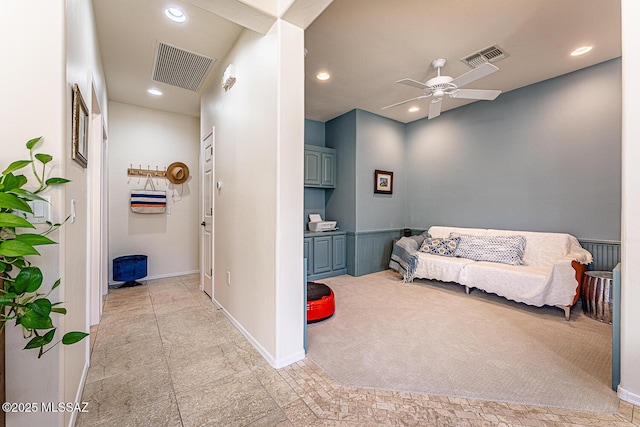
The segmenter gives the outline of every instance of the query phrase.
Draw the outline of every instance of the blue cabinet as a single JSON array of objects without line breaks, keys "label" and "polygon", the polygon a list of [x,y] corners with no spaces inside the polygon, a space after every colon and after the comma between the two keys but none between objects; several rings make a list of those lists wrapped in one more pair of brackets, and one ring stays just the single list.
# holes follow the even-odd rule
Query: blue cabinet
[{"label": "blue cabinet", "polygon": [[335,179],[336,167],[335,169],[336,156],[335,149],[310,145],[305,145],[304,152],[304,187],[327,188],[335,188]]},{"label": "blue cabinet", "polygon": [[313,265],[314,263],[313,272],[315,275],[328,272],[332,270],[333,261],[332,252],[332,236],[322,236],[313,238]]},{"label": "blue cabinet", "polygon": [[304,185],[312,187],[320,187],[322,182],[322,152],[312,149],[308,149],[305,145],[304,156]]},{"label": "blue cabinet", "polygon": [[335,152],[322,152],[321,155],[321,171],[322,175],[321,184],[322,187],[333,188],[335,187]]},{"label": "blue cabinet", "polygon": [[320,233],[305,233],[304,244],[304,257],[308,259],[307,266],[307,280],[312,281],[320,279],[339,275],[346,274],[346,232],[328,232]]},{"label": "blue cabinet", "polygon": [[313,238],[304,238],[304,244],[303,251],[304,257],[307,261],[306,265],[307,269],[306,275],[308,276],[313,274]]},{"label": "blue cabinet", "polygon": [[332,250],[333,254],[332,265],[332,270],[339,270],[346,269],[346,235],[334,235],[332,239]]}]

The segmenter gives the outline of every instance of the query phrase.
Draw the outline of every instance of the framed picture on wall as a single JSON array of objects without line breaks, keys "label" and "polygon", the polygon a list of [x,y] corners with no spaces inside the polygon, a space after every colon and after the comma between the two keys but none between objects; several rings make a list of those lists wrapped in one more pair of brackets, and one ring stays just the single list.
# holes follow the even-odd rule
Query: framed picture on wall
[{"label": "framed picture on wall", "polygon": [[375,170],[374,179],[374,193],[387,194],[392,194],[393,190],[393,172],[379,170]]},{"label": "framed picture on wall", "polygon": [[74,84],[73,90],[72,113],[72,159],[77,162],[85,168],[87,167],[88,149],[88,129],[89,125],[88,118],[88,110],[82,96],[78,85]]}]

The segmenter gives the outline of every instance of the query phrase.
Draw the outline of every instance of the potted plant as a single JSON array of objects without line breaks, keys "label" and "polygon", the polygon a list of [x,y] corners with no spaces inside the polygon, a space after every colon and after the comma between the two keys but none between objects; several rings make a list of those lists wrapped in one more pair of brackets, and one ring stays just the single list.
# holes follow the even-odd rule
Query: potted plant
[{"label": "potted plant", "polygon": [[[70,181],[64,178],[55,177],[47,178],[46,173],[47,164],[53,160],[51,155],[40,153],[34,153],[34,148],[42,138],[38,137],[25,143],[30,155],[30,160],[18,160],[11,163],[0,175],[0,336],[4,351],[4,328],[10,321],[22,328],[24,338],[28,341],[23,349],[38,349],[38,359],[59,343],[66,345],[77,343],[86,337],[89,333],[76,331],[67,333],[60,339],[54,342],[56,330],[51,318],[53,314],[67,314],[61,302],[52,302],[49,298],[52,291],[60,285],[60,279],[54,282],[48,291],[42,291],[43,275],[34,258],[40,255],[36,247],[40,245],[57,244],[48,235],[63,224],[47,222],[44,230],[36,232],[36,227],[28,218],[27,214],[33,212],[28,202],[37,200],[44,201],[40,194],[52,186],[63,185]],[[28,182],[27,177],[18,171],[30,166],[37,181],[37,187],[31,191],[25,188]],[[2,369],[4,372],[4,360],[2,360]]]}]

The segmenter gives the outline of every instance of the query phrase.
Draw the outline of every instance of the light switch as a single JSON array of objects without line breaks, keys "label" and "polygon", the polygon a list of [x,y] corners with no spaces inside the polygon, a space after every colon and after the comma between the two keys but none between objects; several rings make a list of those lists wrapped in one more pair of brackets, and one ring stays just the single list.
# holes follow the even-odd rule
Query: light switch
[{"label": "light switch", "polygon": [[33,214],[26,214],[26,219],[30,221],[33,224],[42,224],[50,220],[51,215],[50,200],[50,196],[44,196],[44,200],[37,200],[28,202],[32,210]]},{"label": "light switch", "polygon": [[37,201],[33,201],[33,206],[32,208],[33,212],[33,216],[36,218],[44,218],[45,205],[44,207],[45,202],[43,201],[35,200]]}]

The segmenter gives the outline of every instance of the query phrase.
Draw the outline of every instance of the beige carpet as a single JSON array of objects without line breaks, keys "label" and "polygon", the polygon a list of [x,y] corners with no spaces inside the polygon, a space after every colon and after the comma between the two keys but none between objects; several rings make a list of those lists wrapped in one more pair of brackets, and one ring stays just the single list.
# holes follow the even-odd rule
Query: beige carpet
[{"label": "beige carpet", "polygon": [[342,276],[321,280],[335,290],[336,312],[333,317],[308,326],[308,356],[340,384],[347,386],[404,391],[531,405],[538,405],[612,414],[617,411],[618,399],[610,387],[611,375],[611,326],[586,317],[579,306],[573,308],[571,321],[565,321],[563,311],[556,308],[534,308],[475,290],[468,296],[460,285],[418,280],[412,284],[403,284],[395,272],[390,270],[361,277]]}]

